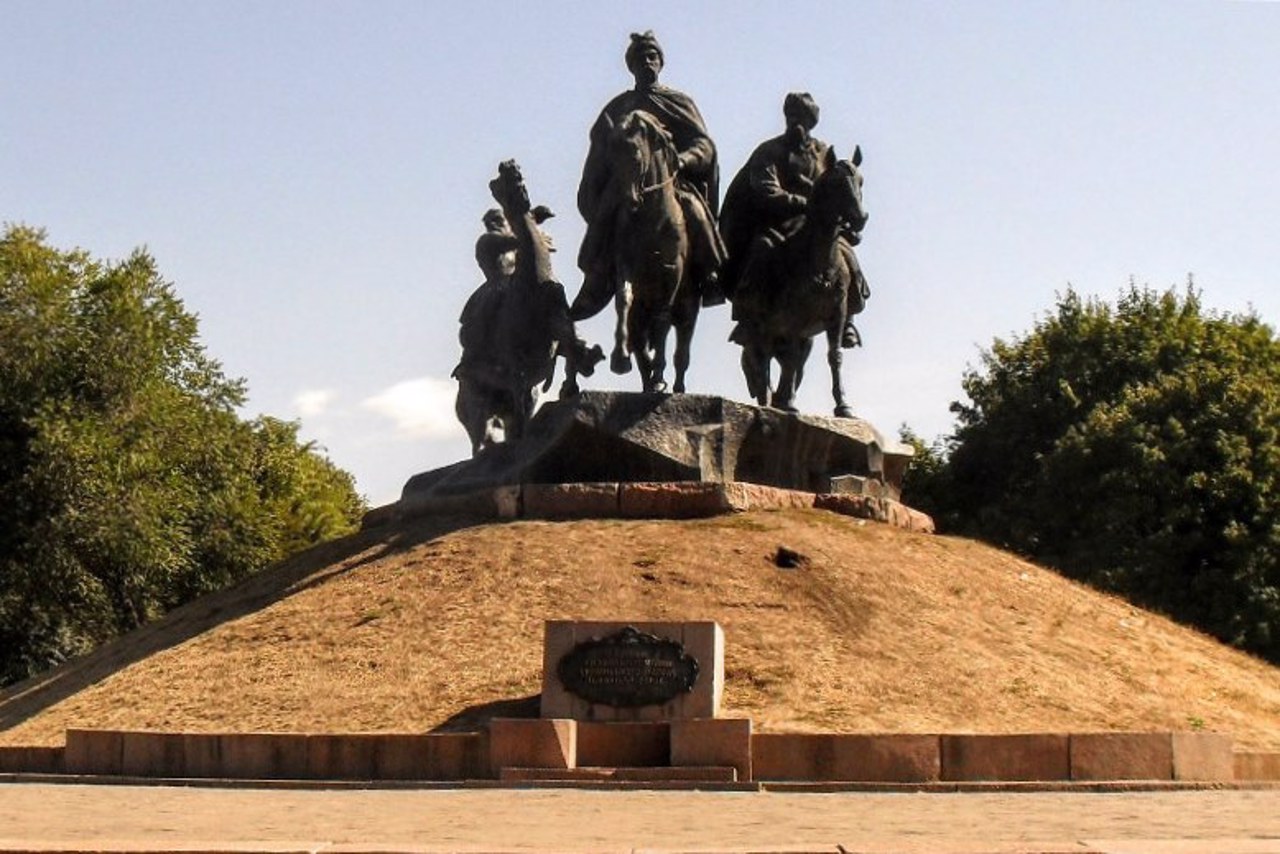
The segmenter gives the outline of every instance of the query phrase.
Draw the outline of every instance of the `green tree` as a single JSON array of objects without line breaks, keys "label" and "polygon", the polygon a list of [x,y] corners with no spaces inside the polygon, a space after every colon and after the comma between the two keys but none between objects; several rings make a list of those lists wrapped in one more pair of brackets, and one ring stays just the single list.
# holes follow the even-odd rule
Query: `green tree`
[{"label": "green tree", "polygon": [[134,627],[195,595],[228,584],[302,547],[353,530],[363,507],[350,478],[297,439],[297,426],[267,418],[245,423],[234,412],[244,399],[244,381],[227,378],[199,343],[197,324],[144,251],[117,263],[103,263],[80,251],[62,252],[48,245],[42,231],[8,226],[0,239],[0,496],[0,683],[17,680]]},{"label": "green tree", "polygon": [[962,383],[970,403],[953,405],[959,422],[943,472],[943,517],[951,527],[1018,550],[1076,577],[1124,595],[1276,662],[1280,658],[1280,345],[1273,331],[1254,314],[1224,315],[1204,310],[1196,290],[1157,292],[1130,286],[1114,306],[1068,292],[1025,338],[995,342],[978,369],[967,372]]},{"label": "green tree", "polygon": [[948,495],[950,491],[949,444],[944,438],[928,443],[905,423],[899,430],[899,440],[913,448],[913,456],[903,478],[902,499],[906,504],[931,516],[940,528],[955,527],[948,521],[949,507]]}]

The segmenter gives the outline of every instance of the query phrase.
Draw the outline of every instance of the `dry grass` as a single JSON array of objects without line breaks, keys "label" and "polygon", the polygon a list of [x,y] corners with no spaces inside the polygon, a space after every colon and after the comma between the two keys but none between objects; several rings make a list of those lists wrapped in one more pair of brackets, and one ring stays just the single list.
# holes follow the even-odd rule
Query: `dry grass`
[{"label": "dry grass", "polygon": [[[470,727],[489,714],[531,708],[509,702],[539,692],[543,619],[716,619],[726,633],[726,714],[750,716],[763,730],[920,732],[1204,729],[1232,733],[1241,747],[1280,750],[1280,671],[1179,626],[974,541],[908,533],[818,511],[756,512],[697,521],[522,522],[464,528],[437,522],[361,535],[315,550],[235,588],[201,600],[81,661],[0,694],[0,744],[57,744],[68,726],[205,731],[410,731]],[[802,569],[780,570],[770,558],[782,543],[812,559]]]}]

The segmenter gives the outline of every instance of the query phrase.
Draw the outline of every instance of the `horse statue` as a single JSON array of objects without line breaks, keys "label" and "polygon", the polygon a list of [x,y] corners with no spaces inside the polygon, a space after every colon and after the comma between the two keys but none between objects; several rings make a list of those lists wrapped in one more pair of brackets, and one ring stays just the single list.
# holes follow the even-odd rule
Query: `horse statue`
[{"label": "horse statue", "polygon": [[[742,345],[741,365],[751,396],[761,405],[795,412],[795,399],[813,343],[813,336],[826,332],[836,417],[852,417],[852,411],[846,401],[841,375],[842,359],[841,340],[847,315],[860,312],[870,291],[851,247],[869,218],[862,200],[861,149],[857,148],[850,160],[840,160],[829,149],[824,171],[815,183],[800,230],[780,245],[769,249],[756,242],[742,269],[751,279],[751,288],[738,288],[733,297],[737,322],[730,339]],[[771,362],[779,363],[779,376],[776,388],[771,387]]]},{"label": "horse statue", "polygon": [[666,392],[667,336],[674,325],[676,336],[674,352],[674,392],[683,394],[700,299],[690,277],[690,241],[676,183],[677,151],[669,132],[649,113],[638,109],[622,116],[610,131],[608,150],[611,161],[610,184],[613,236],[616,275],[615,304],[617,319],[611,366],[616,373],[629,372],[633,355],[645,392]]},{"label": "horse statue", "polygon": [[[551,214],[544,208],[533,208],[519,168],[513,159],[500,164],[498,176],[490,182],[490,190],[506,221],[499,233],[490,234],[496,247],[492,274],[471,299],[463,313],[463,358],[453,375],[460,381],[455,410],[471,441],[473,456],[497,441],[499,431],[504,441],[520,438],[536,407],[540,392],[550,389],[557,356],[564,359],[565,379],[559,392],[562,397],[578,394],[578,375],[590,376],[604,353],[599,346],[589,348],[578,336],[569,315],[563,287],[556,279],[550,262],[551,242],[538,223]],[[475,329],[468,335],[469,313]]]}]

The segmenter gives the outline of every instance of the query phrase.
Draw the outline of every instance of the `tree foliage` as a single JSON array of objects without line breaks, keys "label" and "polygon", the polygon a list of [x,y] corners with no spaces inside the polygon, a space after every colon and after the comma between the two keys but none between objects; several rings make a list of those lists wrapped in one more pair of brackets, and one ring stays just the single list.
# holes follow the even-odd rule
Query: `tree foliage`
[{"label": "tree foliage", "polygon": [[970,403],[953,405],[959,421],[945,464],[922,475],[919,490],[939,502],[941,524],[1026,553],[1070,575],[1124,595],[1277,662],[1280,653],[1280,340],[1255,314],[1223,315],[1204,310],[1196,290],[1157,292],[1130,286],[1114,306],[1067,292],[1027,336],[1009,341],[998,340],[962,382]]},{"label": "tree foliage", "polygon": [[245,422],[234,413],[245,393],[243,380],[228,379],[199,343],[197,324],[144,251],[115,264],[98,261],[81,251],[62,252],[48,245],[41,231],[9,226],[0,238],[0,545],[0,684],[17,680],[133,627],[194,596],[226,585],[298,549],[352,530],[364,508],[350,476],[297,440],[297,425],[268,418]]}]

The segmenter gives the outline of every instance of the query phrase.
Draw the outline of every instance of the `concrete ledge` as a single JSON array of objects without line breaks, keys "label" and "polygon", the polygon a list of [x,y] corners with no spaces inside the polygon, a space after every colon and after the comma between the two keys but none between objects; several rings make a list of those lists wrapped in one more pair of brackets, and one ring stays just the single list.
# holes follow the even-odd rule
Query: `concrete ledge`
[{"label": "concrete ledge", "polygon": [[671,743],[670,765],[675,766],[731,766],[736,769],[738,781],[753,781],[752,746],[752,723],[750,719],[708,718],[671,721]]},{"label": "concrete ledge", "polygon": [[559,769],[571,769],[577,767],[577,721],[571,719],[551,718],[531,719],[493,719],[489,726],[489,763],[492,776],[497,777],[503,767],[529,767]]},{"label": "concrete ledge", "polygon": [[1236,781],[1280,781],[1280,752],[1263,752],[1241,751],[1234,753],[1233,760],[1235,777]]},{"label": "concrete ledge", "polygon": [[759,734],[752,736],[753,775],[758,780],[797,781],[829,781],[919,783],[939,781],[941,774],[940,738],[935,735],[885,734]]},{"label": "concrete ledge", "polygon": [[1088,733],[1070,735],[1070,779],[1079,781],[1094,780],[1173,780],[1173,747],[1170,733]]},{"label": "concrete ledge", "polygon": [[1057,781],[1070,779],[1069,735],[1061,734],[1019,734],[1015,735],[941,735],[941,780],[946,781]]},{"label": "concrete ledge", "polygon": [[1173,779],[1183,781],[1231,781],[1236,780],[1231,736],[1213,733],[1175,732],[1171,736],[1173,752]]},{"label": "concrete ledge", "polygon": [[698,782],[737,782],[736,769],[728,766],[699,766],[677,767],[581,767],[572,769],[522,768],[501,768],[498,779],[505,782],[565,781],[580,781],[585,782],[600,781],[663,782],[677,781]]}]

